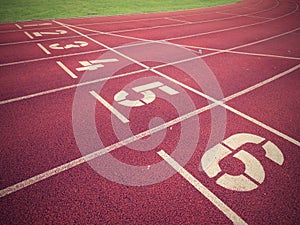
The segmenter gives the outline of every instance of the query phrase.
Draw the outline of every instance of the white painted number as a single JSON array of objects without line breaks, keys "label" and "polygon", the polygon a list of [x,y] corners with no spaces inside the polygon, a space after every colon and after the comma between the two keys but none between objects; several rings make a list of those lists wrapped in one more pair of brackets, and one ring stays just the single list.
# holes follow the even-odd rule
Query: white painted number
[{"label": "white painted number", "polygon": [[[265,172],[263,167],[259,161],[252,155],[244,150],[240,150],[232,156],[238,159],[245,164],[245,169],[244,174],[239,175],[235,176],[225,173],[219,177],[216,181],[217,184],[221,186],[230,190],[239,191],[250,191],[256,189],[258,186],[258,184],[262,184],[265,178]],[[266,140],[259,136],[251,134],[244,133],[240,133],[231,136],[222,142],[224,144],[218,144],[207,151],[203,156],[201,160],[201,164],[203,169],[209,178],[215,177],[222,172],[219,163],[222,159],[229,155],[235,150],[236,150],[244,144],[249,143],[259,144]],[[276,145],[269,141],[268,141],[262,146],[265,151],[265,156],[277,164],[282,165],[284,161],[283,155],[279,148]],[[231,148],[232,150],[228,149]]]},{"label": "white painted number", "polygon": [[52,49],[62,50],[63,49],[78,48],[88,46],[88,43],[83,41],[74,41],[74,44],[68,44],[64,46],[60,46],[60,44],[59,43],[51,44],[49,47]]},{"label": "white painted number", "polygon": [[160,82],[155,82],[143,85],[132,88],[136,93],[139,93],[143,95],[142,99],[132,100],[127,99],[128,95],[129,95],[127,91],[122,90],[115,94],[114,99],[116,101],[121,105],[129,107],[137,107],[145,105],[150,103],[154,101],[156,97],[155,93],[152,90],[157,88],[162,91],[170,95],[175,95],[179,93],[175,90],[168,86],[167,86]]},{"label": "white painted number", "polygon": [[52,25],[52,23],[43,23],[39,24],[28,24],[22,25],[25,27],[33,27],[46,26]]},{"label": "white painted number", "polygon": [[33,32],[33,35],[37,37],[40,37],[44,35],[62,35],[67,33],[67,31],[63,30],[57,30],[54,32]]},{"label": "white painted number", "polygon": [[77,71],[87,71],[87,70],[91,71],[96,70],[102,67],[104,67],[105,66],[101,63],[118,62],[118,59],[114,59],[114,58],[112,59],[97,60],[87,61],[81,61],[79,62],[83,67],[76,68]]}]

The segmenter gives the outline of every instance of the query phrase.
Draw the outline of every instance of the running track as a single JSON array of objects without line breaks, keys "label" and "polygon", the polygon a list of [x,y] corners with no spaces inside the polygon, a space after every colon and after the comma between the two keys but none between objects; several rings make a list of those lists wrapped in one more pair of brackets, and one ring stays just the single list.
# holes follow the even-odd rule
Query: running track
[{"label": "running track", "polygon": [[[133,15],[20,22],[0,25],[0,83],[1,153],[0,196],[1,224],[253,224],[298,224],[300,220],[299,200],[300,118],[300,79],[300,2],[296,0],[245,0],[236,4],[195,10]],[[231,151],[227,157],[215,154],[212,161],[217,160],[221,173],[209,177],[203,164],[205,156],[214,146]],[[117,93],[122,90],[130,92],[129,102],[135,101],[130,113],[127,106],[118,103]],[[134,101],[142,98],[141,89],[148,84],[156,96]],[[201,80],[192,79],[194,65],[200,66],[196,71],[202,73]],[[242,173],[245,179],[230,183],[230,178],[240,178]],[[255,186],[246,191],[250,179]],[[235,140],[229,141],[236,134],[242,134]],[[179,106],[174,106],[171,101],[180,102]],[[224,177],[225,184],[217,183]],[[113,107],[119,114],[108,107]],[[244,156],[244,164],[240,159]]]}]

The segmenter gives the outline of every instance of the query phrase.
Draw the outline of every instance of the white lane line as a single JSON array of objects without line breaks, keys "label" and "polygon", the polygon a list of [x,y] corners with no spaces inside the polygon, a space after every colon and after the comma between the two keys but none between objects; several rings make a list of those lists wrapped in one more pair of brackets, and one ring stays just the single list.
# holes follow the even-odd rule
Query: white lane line
[{"label": "white lane line", "polygon": [[37,43],[37,47],[38,46],[47,54],[51,54],[51,52],[46,49],[41,43]]},{"label": "white lane line", "polygon": [[276,35],[272,36],[268,38],[263,39],[253,42],[249,43],[234,47],[230,48],[229,50],[233,50],[246,47],[261,43],[267,41],[283,36],[297,31],[300,30],[299,26],[298,28],[292,30]]},{"label": "white lane line", "polygon": [[[189,45],[182,44],[181,46],[188,48],[194,48],[204,50],[208,50],[221,53],[228,53],[244,55],[256,56],[267,57],[276,58],[287,59],[296,60],[300,60],[300,57],[294,57],[281,55],[265,54],[259,53],[255,53],[243,51],[237,51],[226,49],[225,50],[213,48],[199,46]],[[234,48],[236,48],[235,46]],[[204,56],[206,56],[205,54]]]},{"label": "white lane line", "polygon": [[[239,112],[238,111],[226,105],[220,101],[213,98],[189,86],[182,83],[177,80],[172,78],[167,75],[156,70],[152,68],[150,68],[146,65],[122,53],[117,50],[111,48],[98,41],[97,41],[92,38],[88,37],[85,35],[74,29],[69,27],[69,26],[56,21],[52,22],[57,23],[69,29],[78,34],[82,35],[82,36],[87,38],[95,43],[112,51],[122,57],[129,60],[134,63],[138,64],[146,69],[148,69],[156,74],[169,80],[195,93],[229,110],[233,112],[240,116],[243,115],[242,113],[238,114],[235,112]],[[248,119],[252,117],[247,116],[243,117],[245,118],[252,122],[255,122],[255,124],[260,126],[268,130],[273,133],[276,130],[266,125],[259,121],[256,124],[256,120],[252,118],[251,120]],[[278,131],[275,134],[289,141],[292,140],[292,143],[296,144],[299,143],[299,142],[288,136]],[[297,4],[297,8],[298,10],[298,6]]]},{"label": "white lane line", "polygon": [[125,146],[133,142],[141,139],[155,133],[172,126],[180,122],[199,114],[208,110],[216,106],[216,104],[211,104],[184,115],[165,123],[135,135],[99,150],[61,165],[43,173],[37,175],[5,188],[0,191],[0,198],[8,195],[41,181],[51,177],[62,172],[70,169],[74,167],[94,159],[121,147]]},{"label": "white lane line", "polygon": [[[160,76],[165,78],[171,81],[176,84],[177,84],[186,89],[191,91],[196,94],[201,96],[221,106],[234,113],[263,128],[290,142],[300,147],[300,142],[279,131],[245,114],[223,103],[223,100],[217,100],[193,88],[177,80],[172,78],[165,74],[160,72],[153,69],[149,70],[153,72]],[[299,68],[300,63],[295,69],[294,70]]]},{"label": "white lane line", "polygon": [[[172,13],[175,12],[182,12],[185,14],[179,15],[169,16],[169,18],[177,18],[190,16],[194,16],[213,13],[215,12],[218,13],[220,9],[218,8],[221,8],[228,5],[232,5],[232,7],[236,7],[235,6],[234,4],[227,4],[217,7],[218,9],[218,11],[205,12],[202,12],[201,13],[202,9],[195,9],[183,10],[179,10],[171,11]],[[154,18],[136,19],[131,20],[113,21],[105,22],[85,23],[77,24],[76,26],[96,25],[109,24],[116,24],[132,22],[146,21],[159,20],[160,20],[166,17],[158,17]],[[11,30],[7,31],[0,31],[0,33],[13,32],[17,31],[15,30]],[[195,11],[199,11],[199,12],[188,14],[185,13],[188,11],[192,12]],[[14,24],[20,29],[23,29],[18,24]],[[90,17],[85,17],[84,18],[80,18],[78,19],[84,20]],[[28,30],[35,30],[39,28],[32,28],[30,29],[25,29]],[[50,27],[53,28],[59,28],[59,26],[53,26],[55,27]],[[217,8],[214,6],[210,7],[205,8]],[[143,13],[146,15],[152,13]],[[243,8],[248,8],[245,6],[243,6]],[[225,10],[229,10],[231,9],[227,9]]]},{"label": "white lane line", "polygon": [[[126,38],[130,38],[136,40],[152,42],[154,42],[156,41],[144,39],[131,37],[127,36],[120,35],[109,33],[101,32],[89,29],[78,27],[72,25],[68,25],[71,26],[78,28],[76,29],[81,29],[86,30],[100,34],[105,34],[114,36]],[[0,64],[0,66],[12,65],[20,63],[33,62],[35,61],[33,60],[27,60],[29,61],[24,60],[26,61],[11,62],[13,63]],[[277,19],[279,18],[275,18],[271,20]],[[75,56],[77,53],[74,54]],[[184,36],[181,37],[184,38]],[[82,54],[80,53],[78,53],[78,54]],[[162,41],[164,40],[159,40]],[[158,40],[157,42],[159,42]],[[39,60],[38,58],[37,60]],[[298,5],[297,6],[298,8]]]},{"label": "white lane line", "polygon": [[15,24],[15,25],[18,29],[22,29],[22,28],[19,24]]},{"label": "white lane line", "polygon": [[[43,42],[55,40],[60,40],[69,39],[78,38],[79,36],[80,35],[75,35],[73,36],[65,36],[49,38],[37,39],[22,41],[12,42],[0,43],[0,46],[2,46],[15,45],[22,44],[30,43]],[[99,34],[95,32],[93,32],[87,35],[91,36],[98,36]]]},{"label": "white lane line", "polygon": [[198,191],[205,197],[215,206],[229,219],[234,223],[232,224],[248,224],[238,215],[229,207],[213,193],[198,180],[169,155],[163,150],[160,150],[157,154],[164,160],[176,171],[187,181]]},{"label": "white lane line", "polygon": [[244,113],[233,108],[225,104],[220,104],[220,106],[221,106],[247,120],[263,128],[280,137],[300,147],[300,142],[289,136],[267,125],[256,119],[249,116]]},{"label": "white lane line", "polygon": [[67,67],[60,61],[55,62],[71,77],[74,79],[78,78],[78,76],[76,75]]},{"label": "white lane line", "polygon": [[[0,197],[3,197],[7,195],[22,189],[33,184],[52,176],[69,169],[84,162],[92,159],[97,157],[101,155],[105,149],[102,149],[94,153],[92,153],[94,157],[91,155],[87,155],[88,158],[82,157],[62,165],[44,173],[28,179],[4,189],[0,191]],[[119,142],[114,145],[115,147],[111,146],[106,148],[111,148],[108,152],[142,138],[151,134],[167,128],[187,119],[197,115],[219,105],[219,101],[218,103],[214,103],[189,113],[159,126],[150,130],[146,131],[135,136],[125,140],[126,141]],[[281,133],[272,128],[268,127],[264,124],[263,124],[256,120],[240,112],[236,111],[235,113],[239,113],[239,115],[257,124],[260,124],[261,126],[273,131],[273,132],[279,136],[284,136],[284,134]],[[291,139],[289,140],[300,147],[300,142],[296,141],[285,135],[285,137],[285,139]],[[68,89],[78,87],[78,85],[72,85],[67,88],[61,88],[64,89]],[[99,81],[91,81],[88,83],[94,83]],[[228,98],[232,99],[238,95],[233,96]],[[147,71],[145,69],[140,72]],[[231,108],[231,112],[235,110]],[[81,86],[86,84],[81,83]],[[104,79],[101,79],[102,82]],[[0,104],[1,106],[1,101]]]},{"label": "white lane line", "polygon": [[264,19],[273,19],[269,17],[255,16],[254,16],[250,14],[244,14],[246,15],[240,14],[229,13],[223,12],[218,12],[219,14],[228,15],[245,17],[257,18]]},{"label": "white lane line", "polygon": [[[204,55],[198,56],[196,56],[192,58],[182,60],[153,67],[153,69],[157,69],[171,65],[175,65],[181,63],[187,62],[189,61],[212,56],[220,54],[220,53],[230,51],[230,49],[234,49],[241,48],[245,46],[248,46],[259,43],[291,33],[299,29],[300,28],[277,35],[264,39],[250,43],[238,46],[229,49],[218,51],[220,52],[215,52]],[[15,98],[2,101],[0,101],[0,105],[23,100],[28,99],[39,96],[49,94],[47,93],[52,93],[65,90],[72,88],[76,88],[78,86],[74,85],[76,86],[68,86],[51,90],[40,92],[33,94]],[[77,53],[69,54],[60,56],[56,56],[31,60],[21,61],[12,63],[0,64],[0,66],[6,66],[18,64],[29,63],[44,60],[53,59],[72,56],[83,55],[90,53],[92,53],[106,51],[106,49],[100,49],[102,50],[97,50],[93,51]],[[128,45],[128,48],[129,47],[137,45],[148,44],[146,43],[139,43],[137,44]],[[115,49],[121,49],[125,47],[121,46],[114,48]],[[95,80],[95,82],[99,82],[103,80],[101,79],[99,80]],[[197,46],[186,46],[189,47],[196,47],[197,49]],[[211,50],[215,50],[217,49],[213,49]],[[130,74],[134,74],[134,72]],[[89,81],[88,83],[85,84],[89,84]],[[147,42],[150,43],[152,42]]]},{"label": "white lane line", "polygon": [[78,31],[68,25],[61,23],[57,21],[53,20],[53,22],[58,24],[80,35],[99,45],[111,51],[128,60],[141,66],[142,67],[150,69],[148,68],[151,68],[138,61],[133,59],[122,53],[94,39]]},{"label": "white lane line", "polygon": [[90,91],[89,93],[94,97],[101,103],[122,122],[125,123],[129,123],[130,121],[122,114],[115,108],[111,105],[97,93],[94,91]]},{"label": "white lane line", "polygon": [[149,70],[147,69],[140,69],[142,70],[138,70],[130,72],[112,76],[113,77],[107,77],[94,80],[80,83],[62,87],[45,91],[39,92],[36,93],[23,96],[5,100],[0,101],[0,105],[3,105],[11,103],[16,102],[23,100],[31,99],[32,98],[41,96],[58,92],[75,88],[96,83],[113,79],[118,78],[124,77],[128,76],[133,75],[147,71]]},{"label": "white lane line", "polygon": [[[111,31],[107,32],[103,32],[103,34],[114,34],[128,32],[136,31],[151,30],[162,28],[178,27],[182,26],[191,25],[201,24],[205,23],[221,21],[232,19],[239,17],[241,16],[237,16],[233,15],[235,16],[229,16],[231,17],[213,19],[200,21],[194,22],[187,22],[183,24],[183,23],[178,24],[162,25],[155,26],[151,27],[147,27],[128,29]],[[135,38],[130,36],[125,36],[125,37],[130,38]]]},{"label": "white lane line", "polygon": [[35,39],[27,32],[24,32],[25,35],[31,39]]},{"label": "white lane line", "polygon": [[177,19],[170,17],[165,17],[164,19],[172,21],[180,22],[186,24],[193,23],[191,21],[187,21],[179,19]]},{"label": "white lane line", "polygon": [[300,64],[297,65],[287,70],[272,77],[254,85],[247,88],[243,90],[225,98],[222,100],[225,102],[229,101],[235,98],[245,94],[254,90],[267,84],[291,73],[299,69],[300,68]]},{"label": "white lane line", "polygon": [[165,39],[163,40],[166,41],[170,41],[175,40],[188,38],[193,37],[203,36],[205,35],[218,33],[235,30],[239,29],[253,26],[258,25],[259,25],[283,18],[293,14],[299,9],[299,6],[296,2],[296,8],[292,11],[289,13],[283,15],[279,17],[278,17],[263,21],[250,24],[243,25],[239,26],[233,27],[217,30],[206,32],[195,34],[188,35],[176,37]]},{"label": "white lane line", "polygon": [[[129,31],[144,30],[154,29],[161,28],[166,28],[168,27],[179,26],[183,24],[172,24],[170,25],[162,25],[150,27],[146,27],[123,30],[119,30],[107,32],[107,34],[111,33],[125,32]],[[222,21],[238,17],[245,16],[243,15],[232,15],[232,16],[224,18],[220,18],[207,20],[191,22],[186,22],[186,24],[198,24],[205,23],[209,22]],[[123,23],[123,21],[119,21],[117,22],[109,22],[99,23],[83,24],[75,25],[78,26],[87,26],[97,24],[104,24]],[[129,20],[124,22],[133,22],[143,20],[147,21],[150,20],[158,20],[158,18],[151,19],[147,18],[148,19],[133,20]],[[204,13],[199,13],[195,14],[185,15],[174,16],[175,19],[176,18],[181,17],[185,17],[193,15],[201,15]],[[4,43],[0,44],[1,45],[10,45],[24,43],[22,42],[13,42],[11,43]],[[62,37],[60,38],[52,38],[43,40],[43,41],[55,39],[62,39],[67,37]],[[265,10],[261,10],[254,13],[259,13],[265,11]],[[173,18],[173,17],[161,17],[161,19],[166,18]],[[127,38],[129,38],[133,39],[135,37],[131,37],[127,36]],[[92,31],[95,32],[99,33],[101,31],[94,31],[96,30]],[[54,28],[59,28],[59,26],[55,27],[51,27]],[[27,41],[27,43],[32,43],[29,41]],[[106,32],[103,32],[103,34],[106,34]],[[266,9],[266,10],[270,10],[271,9]],[[91,36],[92,34],[88,35]],[[249,14],[244,14],[247,15]],[[12,32],[14,31],[9,31]]]},{"label": "white lane line", "polygon": [[0,67],[16,65],[21,64],[31,63],[36,62],[47,60],[56,59],[62,58],[75,56],[88,54],[102,52],[107,50],[105,49],[97,49],[99,50],[95,50],[82,52],[67,54],[57,56],[43,57],[35,59],[27,60],[18,61],[7,63],[0,64]]}]

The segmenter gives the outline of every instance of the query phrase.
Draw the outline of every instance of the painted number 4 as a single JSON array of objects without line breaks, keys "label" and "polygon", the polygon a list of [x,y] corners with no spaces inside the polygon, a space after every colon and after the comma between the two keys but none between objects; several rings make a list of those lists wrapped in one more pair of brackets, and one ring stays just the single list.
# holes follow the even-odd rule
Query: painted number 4
[{"label": "painted number 4", "polygon": [[156,99],[156,95],[153,91],[154,89],[158,89],[170,95],[175,95],[179,93],[179,92],[175,90],[168,86],[167,86],[160,82],[154,82],[147,84],[143,85],[132,88],[133,91],[137,93],[142,94],[143,97],[139,99],[133,100],[128,99],[129,93],[123,90],[122,90],[115,94],[114,99],[117,102],[121,105],[128,107],[137,107],[152,103]]}]

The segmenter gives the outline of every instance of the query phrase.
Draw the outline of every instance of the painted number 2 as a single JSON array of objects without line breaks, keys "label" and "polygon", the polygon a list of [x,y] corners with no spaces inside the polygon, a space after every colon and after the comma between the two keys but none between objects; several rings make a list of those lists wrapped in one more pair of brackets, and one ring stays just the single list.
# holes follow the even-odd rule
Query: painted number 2
[{"label": "painted number 2", "polygon": [[156,99],[156,95],[153,91],[154,89],[158,89],[170,95],[175,95],[179,93],[179,92],[175,90],[168,86],[167,86],[160,82],[155,82],[143,85],[132,88],[132,90],[138,93],[143,95],[143,97],[139,99],[133,100],[128,99],[129,93],[123,90],[119,91],[114,97],[114,100],[120,104],[121,105],[128,107],[137,107],[149,104],[155,100]]}]

